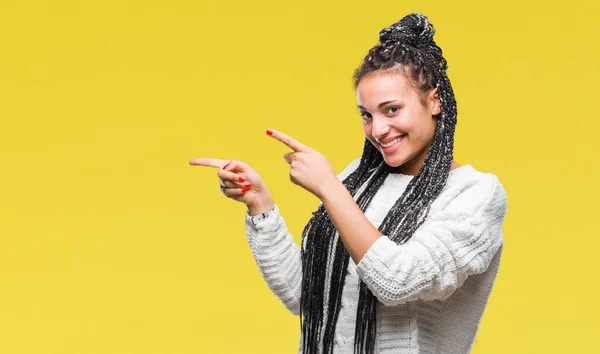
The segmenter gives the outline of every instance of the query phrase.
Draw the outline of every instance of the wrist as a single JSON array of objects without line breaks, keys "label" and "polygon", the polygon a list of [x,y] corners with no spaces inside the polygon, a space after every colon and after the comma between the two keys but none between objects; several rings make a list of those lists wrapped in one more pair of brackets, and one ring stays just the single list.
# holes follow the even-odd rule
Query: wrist
[{"label": "wrist", "polygon": [[332,198],[332,196],[338,194],[341,186],[342,190],[346,191],[346,188],[340,180],[335,175],[334,178],[331,178],[325,181],[321,184],[321,189],[317,197],[323,202]]},{"label": "wrist", "polygon": [[255,202],[250,205],[246,206],[248,207],[248,213],[251,217],[254,216],[258,215],[267,211],[274,208],[274,202],[270,195],[260,198],[258,198]]}]

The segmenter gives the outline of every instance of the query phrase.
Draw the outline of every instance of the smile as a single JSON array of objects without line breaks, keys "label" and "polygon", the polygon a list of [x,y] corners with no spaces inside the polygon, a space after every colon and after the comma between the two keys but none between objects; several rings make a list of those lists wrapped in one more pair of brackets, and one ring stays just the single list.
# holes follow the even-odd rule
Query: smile
[{"label": "smile", "polygon": [[381,152],[386,155],[394,154],[396,152],[402,147],[406,134],[405,134],[385,144],[379,143]]},{"label": "smile", "polygon": [[400,137],[399,137],[388,143],[382,144],[381,142],[380,145],[384,148],[388,148],[393,146],[401,142],[402,139],[403,141],[404,135]]}]

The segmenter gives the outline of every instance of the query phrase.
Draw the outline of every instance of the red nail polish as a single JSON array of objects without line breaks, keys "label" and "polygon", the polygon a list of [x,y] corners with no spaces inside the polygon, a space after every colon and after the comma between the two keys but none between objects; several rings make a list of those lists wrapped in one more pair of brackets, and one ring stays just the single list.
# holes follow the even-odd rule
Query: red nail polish
[{"label": "red nail polish", "polygon": [[225,165],[225,167],[224,165],[222,169],[226,170],[225,169],[231,164],[229,163]]},{"label": "red nail polish", "polygon": [[246,191],[246,189],[242,189],[242,193],[243,195]]},{"label": "red nail polish", "polygon": [[245,179],[243,177],[239,177],[239,182],[245,182]]},{"label": "red nail polish", "polygon": [[245,183],[244,186],[247,190],[248,189],[251,187],[251,184],[249,183]]},{"label": "red nail polish", "polygon": [[273,133],[274,132],[270,129],[267,129],[266,134],[268,135],[272,135]]}]

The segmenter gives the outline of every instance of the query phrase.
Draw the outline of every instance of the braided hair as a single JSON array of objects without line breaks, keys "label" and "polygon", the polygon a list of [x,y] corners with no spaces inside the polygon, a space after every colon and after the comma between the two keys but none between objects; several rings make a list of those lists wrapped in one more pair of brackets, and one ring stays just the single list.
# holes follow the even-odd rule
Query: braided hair
[{"label": "braided hair", "polygon": [[[457,111],[454,93],[446,73],[447,63],[433,39],[435,28],[424,15],[413,13],[381,31],[379,44],[369,50],[361,65],[354,73],[354,88],[356,89],[362,77],[373,72],[388,72],[400,69],[421,93],[421,97],[434,88],[438,88],[441,110],[436,117],[436,127],[432,143],[421,168],[383,220],[378,230],[398,244],[406,242],[426,219],[432,203],[445,186],[453,158],[453,148]],[[301,253],[303,274],[300,307],[300,319],[303,353],[332,353],[335,329],[341,305],[342,291],[350,257],[341,239],[336,237],[336,230],[322,203],[313,215],[303,231]],[[385,163],[381,152],[366,138],[359,166],[342,181],[363,213],[387,177],[394,169]],[[377,299],[364,283],[360,281],[354,345],[354,353],[373,353],[375,344]],[[328,264],[332,264],[329,284],[325,284]],[[325,290],[328,289],[328,305],[324,309]]]}]

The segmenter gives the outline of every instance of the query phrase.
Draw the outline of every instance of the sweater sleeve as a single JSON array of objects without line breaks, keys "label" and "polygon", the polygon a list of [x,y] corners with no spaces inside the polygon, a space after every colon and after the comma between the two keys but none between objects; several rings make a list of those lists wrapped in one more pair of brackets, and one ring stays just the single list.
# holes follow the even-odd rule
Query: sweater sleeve
[{"label": "sweater sleeve", "polygon": [[[250,215],[246,212],[245,219],[245,228],[248,242],[257,265],[269,288],[292,314],[299,315],[301,290],[302,270],[302,265],[300,249],[289,232],[285,222],[280,213],[279,206],[275,205],[275,210],[265,218],[257,221],[255,226],[252,222]],[[345,169],[337,176],[341,181],[358,167],[361,158],[357,158],[348,164]]]},{"label": "sweater sleeve", "polygon": [[462,285],[468,276],[483,273],[489,265],[493,257],[503,243],[502,226],[507,206],[506,192],[495,175],[486,174],[482,181],[470,185],[464,188],[436,213],[431,213],[428,218],[407,242],[399,245],[385,235],[375,241],[357,265],[357,272],[359,276],[376,297],[386,306],[394,306],[418,299],[428,301],[447,298]]}]

